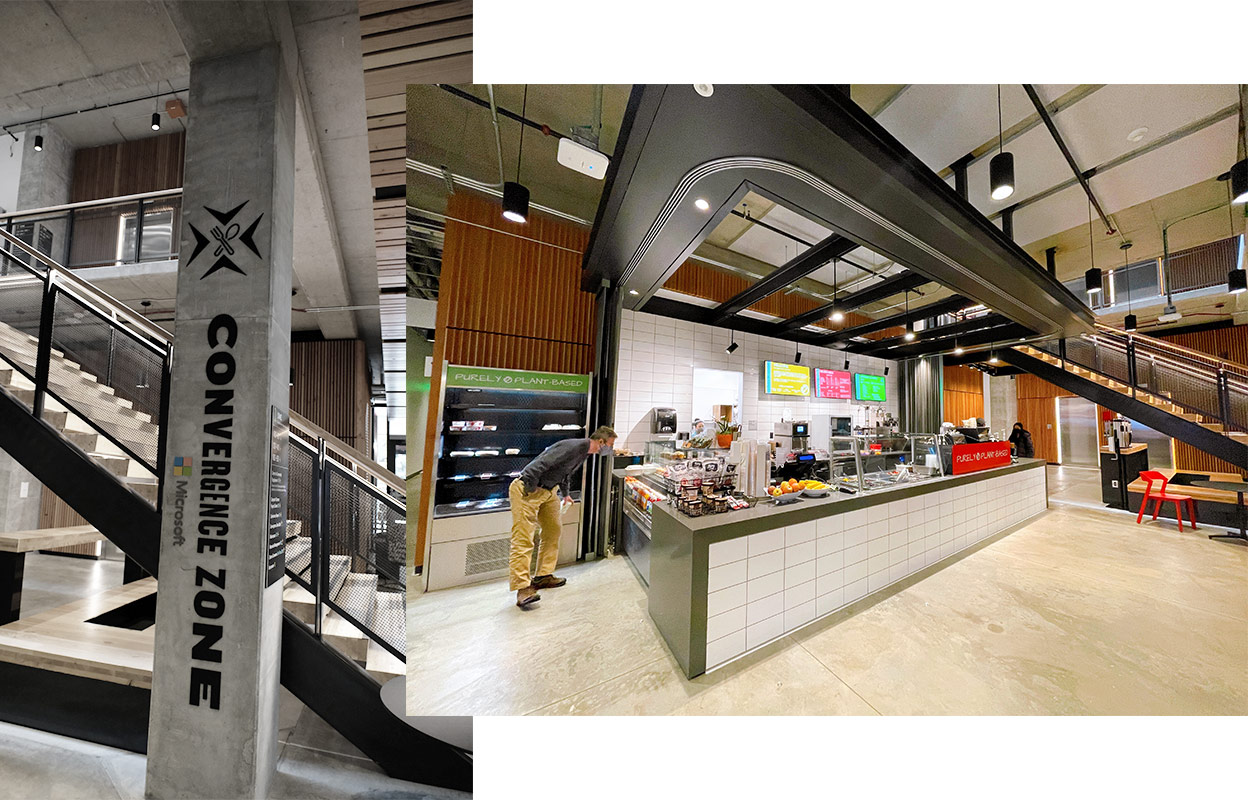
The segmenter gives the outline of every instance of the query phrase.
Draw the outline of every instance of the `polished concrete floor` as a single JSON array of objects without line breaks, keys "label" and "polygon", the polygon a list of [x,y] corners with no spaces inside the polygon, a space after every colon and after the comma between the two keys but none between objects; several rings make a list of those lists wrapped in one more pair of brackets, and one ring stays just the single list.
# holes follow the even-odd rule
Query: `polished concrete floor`
[{"label": "polished concrete floor", "polygon": [[[143,798],[146,756],[5,723],[0,723],[0,800],[23,798]],[[303,799],[369,797],[390,800],[450,800],[471,795],[392,779],[342,736],[283,688],[279,716],[279,773],[271,797]],[[24,618],[122,584],[122,564],[116,561],[79,559],[33,552],[26,557],[22,613]]]},{"label": "polished concrete floor", "polygon": [[[562,571],[568,586],[543,592],[538,608],[521,612],[501,583],[460,587],[419,597],[409,604],[408,714],[1248,714],[1248,546],[1206,539],[1205,531],[1179,533],[1172,521],[1136,525],[1132,515],[1057,501],[1043,514],[959,557],[938,572],[817,622],[703,677],[685,679],[646,613],[646,595],[623,557],[584,563]],[[1092,474],[1050,467],[1050,489],[1069,500],[1085,500]]]}]

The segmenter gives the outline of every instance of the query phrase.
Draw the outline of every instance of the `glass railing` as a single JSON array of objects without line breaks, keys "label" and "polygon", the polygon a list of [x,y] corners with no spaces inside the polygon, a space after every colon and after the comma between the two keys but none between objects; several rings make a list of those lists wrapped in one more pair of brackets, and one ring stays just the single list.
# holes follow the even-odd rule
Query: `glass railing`
[{"label": "glass railing", "polygon": [[[0,215],[0,229],[28,245],[57,263],[71,269],[171,260],[177,259],[181,206],[181,188]],[[16,254],[15,258],[30,266],[34,258],[25,254]]]}]

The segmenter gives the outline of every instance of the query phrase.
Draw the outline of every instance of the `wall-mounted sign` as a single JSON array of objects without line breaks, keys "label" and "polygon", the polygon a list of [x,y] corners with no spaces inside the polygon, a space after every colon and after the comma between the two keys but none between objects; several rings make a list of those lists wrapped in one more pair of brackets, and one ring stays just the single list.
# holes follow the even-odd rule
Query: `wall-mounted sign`
[{"label": "wall-mounted sign", "polygon": [[886,402],[886,384],[884,376],[857,373],[853,375],[854,399],[858,401],[873,402]]},{"label": "wall-mounted sign", "polygon": [[985,442],[981,443],[970,443],[954,445],[952,449],[952,475],[959,475],[1009,465],[1011,461],[1011,452],[1009,442]]},{"label": "wall-mounted sign", "polygon": [[810,368],[801,366],[770,361],[765,361],[764,365],[765,369],[765,380],[764,389],[765,393],[809,397],[811,393],[811,377]]},{"label": "wall-mounted sign", "polygon": [[546,391],[589,393],[591,375],[555,373],[447,365],[446,387],[508,390]]},{"label": "wall-mounted sign", "polygon": [[851,399],[852,376],[850,372],[833,370],[815,369],[815,378],[816,396],[820,398],[835,399]]}]

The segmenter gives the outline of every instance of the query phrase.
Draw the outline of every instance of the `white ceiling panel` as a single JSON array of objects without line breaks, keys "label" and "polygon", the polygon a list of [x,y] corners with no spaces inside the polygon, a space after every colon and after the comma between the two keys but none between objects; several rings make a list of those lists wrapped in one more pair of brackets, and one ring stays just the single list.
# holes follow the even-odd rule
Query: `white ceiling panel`
[{"label": "white ceiling panel", "polygon": [[1076,184],[1069,188],[1016,212],[1014,218],[1014,231],[1015,241],[1024,245],[1087,222],[1087,198],[1080,186]]},{"label": "white ceiling panel", "polygon": [[[1109,85],[1054,117],[1057,127],[1081,168],[1087,169],[1139,148],[1188,124],[1206,117],[1237,102],[1236,86],[1228,85]],[[1127,141],[1127,135],[1139,127],[1147,127],[1149,132],[1138,142]]]},{"label": "white ceiling panel", "polygon": [[[938,172],[998,134],[997,89],[995,84],[973,85],[913,85],[877,117],[878,121],[931,169]],[[1034,113],[1034,108],[1021,85],[1002,85],[1002,118],[1004,127],[1008,128]],[[1055,85],[1037,88],[1042,98],[1048,103],[1074,86]]]},{"label": "white ceiling panel", "polygon": [[[807,248],[794,240],[759,225],[753,225],[734,241],[729,249],[774,266],[780,266]],[[818,242],[831,235],[832,231],[792,211],[776,205],[762,220],[767,224],[809,242]]]},{"label": "white ceiling panel", "polygon": [[1228,169],[1236,158],[1237,119],[1230,117],[1203,130],[1093,177],[1090,182],[1098,199],[1109,214],[1217,176]]}]

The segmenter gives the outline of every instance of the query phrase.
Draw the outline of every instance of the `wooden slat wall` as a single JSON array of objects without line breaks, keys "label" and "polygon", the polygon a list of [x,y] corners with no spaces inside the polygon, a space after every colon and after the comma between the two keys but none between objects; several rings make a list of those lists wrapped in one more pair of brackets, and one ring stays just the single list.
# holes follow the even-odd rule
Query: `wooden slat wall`
[{"label": "wooden slat wall", "polygon": [[1073,394],[1035,376],[1028,374],[1019,374],[1016,378],[1017,398],[1019,422],[1031,433],[1037,458],[1042,458],[1056,465],[1058,457],[1058,440],[1056,424],[1055,397],[1073,396]]},{"label": "wooden slat wall", "polygon": [[354,447],[364,455],[371,454],[371,423],[364,342],[360,340],[332,340],[328,341],[297,341],[292,343],[291,358],[294,380],[290,390],[290,408]]},{"label": "wooden slat wall", "polygon": [[[749,287],[754,282],[742,276],[716,269],[692,259],[682,264],[665,282],[663,288],[675,292],[718,302],[724,302]],[[808,311],[822,304],[810,298],[795,294],[776,293],[748,307],[749,310],[784,318],[788,318]],[[814,324],[818,327],[837,330],[871,322],[871,317],[851,312],[845,315],[845,320],[838,325],[825,319]],[[865,338],[877,339],[900,335],[904,332],[904,327],[899,326],[872,334]]]},{"label": "wooden slat wall", "polygon": [[[446,363],[505,368],[587,373],[593,370],[595,342],[595,296],[580,290],[582,255],[588,241],[588,230],[532,212],[526,225],[503,221],[500,203],[462,190],[449,197],[437,317],[431,397],[441,397],[441,366]],[[431,401],[427,423],[420,500],[420,529],[416,549],[417,564],[422,564],[432,492],[438,404]]]},{"label": "wooden slat wall", "polygon": [[1242,468],[1199,450],[1184,442],[1174,439],[1174,452],[1175,468],[1179,470],[1202,472],[1220,472],[1243,475],[1248,480],[1248,472]]},{"label": "wooden slat wall", "polygon": [[984,417],[983,373],[965,366],[943,366],[943,399],[944,407],[943,420],[952,422],[956,425],[969,417]]},{"label": "wooden slat wall", "polygon": [[[59,497],[46,487],[42,487],[40,502],[40,517],[39,528],[44,529],[77,526],[90,524]],[[97,542],[52,549],[50,552],[54,552],[99,557],[102,552],[102,543]]]},{"label": "wooden slat wall", "polygon": [[75,152],[70,202],[80,202],[181,187],[183,182],[183,162],[185,150],[185,132],[179,131],[175,133],[96,147],[80,149]]}]

